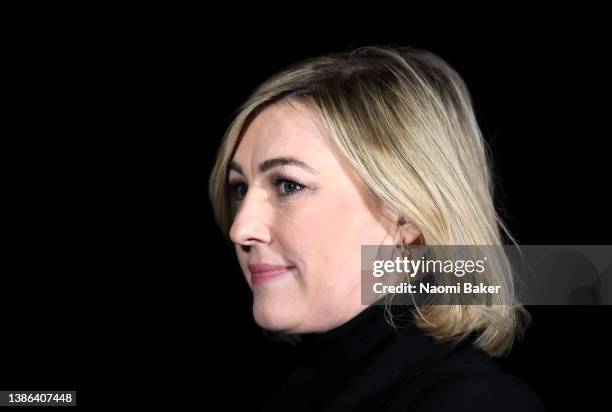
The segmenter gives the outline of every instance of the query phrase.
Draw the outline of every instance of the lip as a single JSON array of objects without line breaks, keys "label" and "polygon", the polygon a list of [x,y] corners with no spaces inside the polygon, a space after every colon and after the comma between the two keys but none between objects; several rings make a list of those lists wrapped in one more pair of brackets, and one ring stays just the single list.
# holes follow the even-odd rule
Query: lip
[{"label": "lip", "polygon": [[250,264],[248,265],[251,276],[251,284],[260,284],[283,275],[289,272],[289,270],[293,268],[293,266],[280,265],[276,265],[265,263],[258,263],[254,264]]}]

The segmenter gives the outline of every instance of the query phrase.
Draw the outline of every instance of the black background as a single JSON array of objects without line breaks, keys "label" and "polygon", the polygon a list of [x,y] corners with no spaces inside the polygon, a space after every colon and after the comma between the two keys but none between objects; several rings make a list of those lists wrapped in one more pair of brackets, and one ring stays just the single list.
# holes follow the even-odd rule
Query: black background
[{"label": "black background", "polygon": [[[611,244],[609,212],[609,45],[596,13],[569,12],[561,16],[497,13],[474,22],[444,21],[431,14],[403,13],[387,10],[360,20],[344,15],[340,20],[298,13],[284,19],[213,14],[203,11],[34,9],[7,16],[4,45],[5,118],[1,152],[4,175],[3,271],[0,388],[8,390],[77,390],[80,406],[169,399],[193,404],[262,405],[296,362],[290,347],[265,342],[250,313],[250,294],[231,252],[213,221],[205,187],[218,145],[234,111],[253,88],[275,71],[301,58],[370,44],[409,45],[434,51],[459,71],[471,91],[482,130],[493,149],[498,182],[496,198],[511,230],[522,244]],[[525,341],[500,365],[530,383],[552,410],[601,404],[610,363],[608,342],[610,307],[530,307],[534,321]]]}]

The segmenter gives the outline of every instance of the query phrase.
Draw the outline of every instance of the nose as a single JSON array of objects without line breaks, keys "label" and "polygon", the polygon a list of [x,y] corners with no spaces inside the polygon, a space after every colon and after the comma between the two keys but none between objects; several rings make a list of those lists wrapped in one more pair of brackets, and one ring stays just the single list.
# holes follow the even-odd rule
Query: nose
[{"label": "nose", "polygon": [[257,190],[251,189],[247,193],[238,207],[230,231],[230,238],[234,244],[246,246],[251,246],[257,243],[269,243],[271,235],[269,225],[269,221],[271,213],[271,207],[264,193],[259,193]]}]

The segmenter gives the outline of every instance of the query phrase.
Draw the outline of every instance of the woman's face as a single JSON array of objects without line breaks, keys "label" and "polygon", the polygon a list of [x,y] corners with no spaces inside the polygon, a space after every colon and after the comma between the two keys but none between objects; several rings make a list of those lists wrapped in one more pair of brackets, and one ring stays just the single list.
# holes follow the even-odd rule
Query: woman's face
[{"label": "woman's face", "polygon": [[[254,296],[253,316],[262,328],[289,333],[322,332],[335,327],[350,319],[366,307],[361,304],[361,265],[360,248],[362,244],[392,244],[396,227],[392,217],[385,219],[368,202],[354,174],[338,160],[326,142],[317,116],[303,103],[282,101],[266,108],[253,119],[246,130],[232,160],[232,165],[228,178],[238,208],[230,232],[240,265]],[[281,266],[280,270],[271,270],[266,265]]]}]

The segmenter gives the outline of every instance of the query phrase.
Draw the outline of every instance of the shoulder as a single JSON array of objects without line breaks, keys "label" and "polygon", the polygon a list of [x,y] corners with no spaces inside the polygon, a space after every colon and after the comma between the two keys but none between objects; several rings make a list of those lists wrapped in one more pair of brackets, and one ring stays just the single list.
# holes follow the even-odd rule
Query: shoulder
[{"label": "shoulder", "polygon": [[400,406],[402,399],[406,400],[406,411],[409,405],[411,411],[489,411],[493,410],[501,412],[519,411],[523,412],[540,411],[546,410],[536,393],[529,385],[518,378],[501,370],[497,365],[487,354],[480,350],[466,347],[453,353],[452,355],[425,371],[402,389],[396,398],[395,406]]},{"label": "shoulder", "polygon": [[533,390],[527,384],[515,377],[500,371],[496,373],[491,372],[475,371],[466,370],[435,382],[435,384],[425,388],[414,400],[412,407],[418,411],[441,411],[445,410],[462,411],[518,411],[525,412],[546,410]]}]

